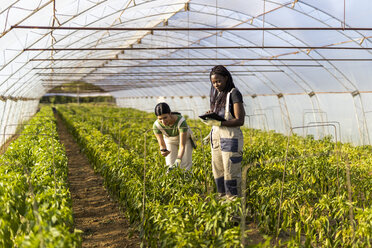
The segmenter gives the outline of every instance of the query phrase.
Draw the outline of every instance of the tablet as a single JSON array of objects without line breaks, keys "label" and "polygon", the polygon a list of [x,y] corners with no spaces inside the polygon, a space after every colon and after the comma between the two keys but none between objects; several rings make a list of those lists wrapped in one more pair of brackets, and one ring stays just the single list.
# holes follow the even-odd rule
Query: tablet
[{"label": "tablet", "polygon": [[211,113],[204,114],[199,116],[199,118],[203,119],[204,120],[208,119],[212,119],[220,121],[227,121],[224,118],[216,114],[215,112],[211,112]]}]

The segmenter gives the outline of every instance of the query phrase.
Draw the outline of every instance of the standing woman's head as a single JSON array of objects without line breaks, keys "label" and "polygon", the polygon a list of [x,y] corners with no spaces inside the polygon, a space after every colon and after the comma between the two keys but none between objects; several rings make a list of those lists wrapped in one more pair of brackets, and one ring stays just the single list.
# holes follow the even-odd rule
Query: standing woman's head
[{"label": "standing woman's head", "polygon": [[226,103],[226,99],[227,93],[231,91],[232,88],[235,88],[231,74],[223,65],[218,65],[214,67],[213,67],[210,73],[211,88],[210,93],[210,107],[212,111],[218,112]]}]

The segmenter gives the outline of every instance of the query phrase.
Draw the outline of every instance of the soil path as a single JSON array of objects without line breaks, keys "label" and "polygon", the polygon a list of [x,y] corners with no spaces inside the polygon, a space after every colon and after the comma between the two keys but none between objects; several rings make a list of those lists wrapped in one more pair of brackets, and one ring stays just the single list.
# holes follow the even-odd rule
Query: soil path
[{"label": "soil path", "polygon": [[68,158],[68,162],[69,170],[68,175],[72,200],[72,204],[74,216],[75,228],[82,230],[84,232],[82,235],[83,240],[82,247],[106,247],[110,248],[117,247],[140,247],[140,241],[136,232],[131,236],[131,230],[128,222],[120,211],[117,204],[112,200],[103,185],[103,180],[101,176],[94,173],[85,155],[81,153],[79,147],[61,120],[57,114],[57,127],[60,140],[65,147]]}]

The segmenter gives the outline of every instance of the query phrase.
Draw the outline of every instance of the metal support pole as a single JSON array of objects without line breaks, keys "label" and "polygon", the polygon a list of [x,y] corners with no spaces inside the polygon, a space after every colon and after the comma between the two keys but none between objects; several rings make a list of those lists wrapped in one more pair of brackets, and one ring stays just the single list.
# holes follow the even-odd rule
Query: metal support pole
[{"label": "metal support pole", "polygon": [[[302,124],[303,126],[307,124],[305,124],[305,119],[306,115],[311,114],[315,115],[314,116],[314,120],[316,120],[313,122],[317,122],[317,119],[315,114],[318,113],[319,113],[321,118],[321,122],[323,122],[322,114],[324,114],[325,115],[326,123],[328,120],[327,112],[324,111],[320,109],[305,109],[303,113],[303,117]],[[305,130],[307,129],[303,129],[303,136],[305,136]],[[323,132],[324,134],[324,130],[323,128]],[[319,132],[318,135],[319,137]]]},{"label": "metal support pole", "polygon": [[[266,127],[269,129],[267,117],[265,113],[261,114],[257,114],[247,115],[245,116],[249,117],[249,121],[251,120],[250,117],[252,117],[263,116],[266,122]],[[250,128],[252,128],[254,127],[251,127],[251,123],[249,123]],[[262,125],[265,127],[262,129],[266,130],[265,125]]]},{"label": "metal support pole", "polygon": [[245,235],[246,219],[247,214],[246,205],[247,197],[246,195],[247,191],[247,187],[246,180],[248,171],[254,164],[255,163],[251,163],[246,166],[243,167],[242,172],[242,182],[241,186],[242,190],[242,196],[241,203],[242,207],[241,218],[241,222],[240,226],[241,232],[241,246],[244,247],[245,247],[246,243]]},{"label": "metal support pole", "polygon": [[218,27],[196,28],[172,27],[141,27],[143,28],[135,27],[77,27],[55,26],[43,26],[21,25],[14,25],[10,27],[13,29],[37,29],[60,30],[87,30],[94,31],[92,30],[109,31],[270,31],[277,30],[281,31],[285,30],[289,31],[294,30],[311,31],[315,30],[320,31],[328,31],[332,30],[341,31],[372,31],[372,28],[366,27],[356,27],[352,28],[348,27],[342,28],[344,27],[252,27],[254,28],[246,27],[232,27],[228,28],[224,27]]},{"label": "metal support pole", "polygon": [[169,47],[124,47],[112,47],[88,48],[84,47],[66,48],[27,48],[22,51],[129,51],[135,51],[133,50],[139,51],[146,50],[144,51],[153,50],[204,50],[225,49],[223,50],[232,49],[240,49],[238,50],[247,49],[288,49],[309,50],[307,49],[316,50],[372,50],[372,47],[341,47],[326,45],[328,46],[196,46],[186,47],[188,46],[183,47],[179,46]]}]

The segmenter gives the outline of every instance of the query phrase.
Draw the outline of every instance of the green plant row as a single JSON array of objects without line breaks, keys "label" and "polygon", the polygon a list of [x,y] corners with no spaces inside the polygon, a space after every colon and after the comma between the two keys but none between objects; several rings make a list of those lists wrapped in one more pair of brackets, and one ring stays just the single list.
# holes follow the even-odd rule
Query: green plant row
[{"label": "green plant row", "polygon": [[[247,181],[248,186],[247,197],[247,204],[250,215],[263,232],[276,236],[286,241],[286,246],[316,246],[335,247],[344,246],[369,247],[371,243],[372,228],[371,201],[372,176],[370,147],[353,147],[348,144],[336,144],[327,138],[317,141],[311,137],[303,138],[295,135],[290,138],[289,148],[287,153],[287,137],[273,132],[262,132],[257,130],[243,129],[245,141],[243,165],[249,166]],[[136,151],[137,156],[143,156],[144,146],[144,131],[151,128],[154,116],[140,111],[108,107],[96,108],[85,107],[81,108],[74,107],[68,110],[73,116],[110,135],[117,143],[120,139],[120,145],[130,151]],[[207,174],[208,185],[211,185],[210,157],[206,155],[208,167],[195,166],[193,178],[197,182],[206,179],[203,175]],[[149,163],[157,169],[162,163],[159,158],[155,139],[150,139],[146,150],[153,159]],[[197,149],[194,153],[194,164],[201,164],[201,151]],[[153,202],[163,198],[159,194],[160,188],[154,187]],[[209,130],[204,126],[199,126],[205,135]],[[140,165],[136,169],[139,176],[143,173]],[[151,179],[158,184],[157,177]],[[346,181],[349,173],[350,183]],[[168,178],[161,178],[165,183]],[[288,161],[283,160],[287,155]],[[352,200],[349,202],[349,193]]]},{"label": "green plant row", "polygon": [[0,247],[81,247],[80,231],[73,229],[73,221],[70,194],[67,181],[67,159],[63,146],[59,143],[54,116],[50,107],[42,108],[34,118],[27,123],[17,139],[9,146],[7,150],[0,158]]},{"label": "green plant row", "polygon": [[[231,220],[233,215],[237,214],[239,210],[239,205],[236,201],[223,204],[215,198],[214,193],[205,193],[205,175],[202,163],[194,163],[193,173],[185,173],[179,170],[175,170],[167,174],[165,165],[153,140],[148,142],[146,179],[145,204],[144,216],[142,216],[143,202],[142,203],[144,180],[143,182],[144,162],[143,149],[144,129],[137,130],[141,126],[132,129],[133,133],[140,132],[142,137],[135,137],[136,141],[131,142],[127,139],[126,147],[134,147],[138,149],[128,149],[120,148],[111,134],[102,134],[98,129],[98,123],[90,122],[85,120],[91,113],[82,116],[81,109],[73,109],[59,106],[58,110],[62,115],[66,123],[88,156],[96,171],[103,175],[106,185],[124,207],[131,222],[139,225],[144,245],[152,247],[236,247],[240,245],[239,228]],[[196,156],[195,161],[201,159]],[[149,137],[153,136],[151,131]]]},{"label": "green plant row", "polygon": [[[371,191],[372,187],[371,162],[372,157],[370,147],[353,147],[349,144],[336,144],[328,137],[322,140],[314,140],[311,136],[304,138],[295,135],[290,137],[289,147],[287,156],[289,160],[285,163],[288,137],[276,133],[245,130],[245,136],[249,138],[251,144],[245,147],[244,160],[249,164],[259,163],[259,166],[252,166],[247,176],[248,188],[248,205],[261,228],[266,232],[278,235],[277,229],[281,237],[289,236],[287,246],[324,247],[338,247],[342,246],[365,247],[371,246],[372,230],[372,198]],[[349,173],[350,183],[346,181]],[[285,168],[284,181],[282,176]],[[349,190],[351,200],[349,202]]]}]

